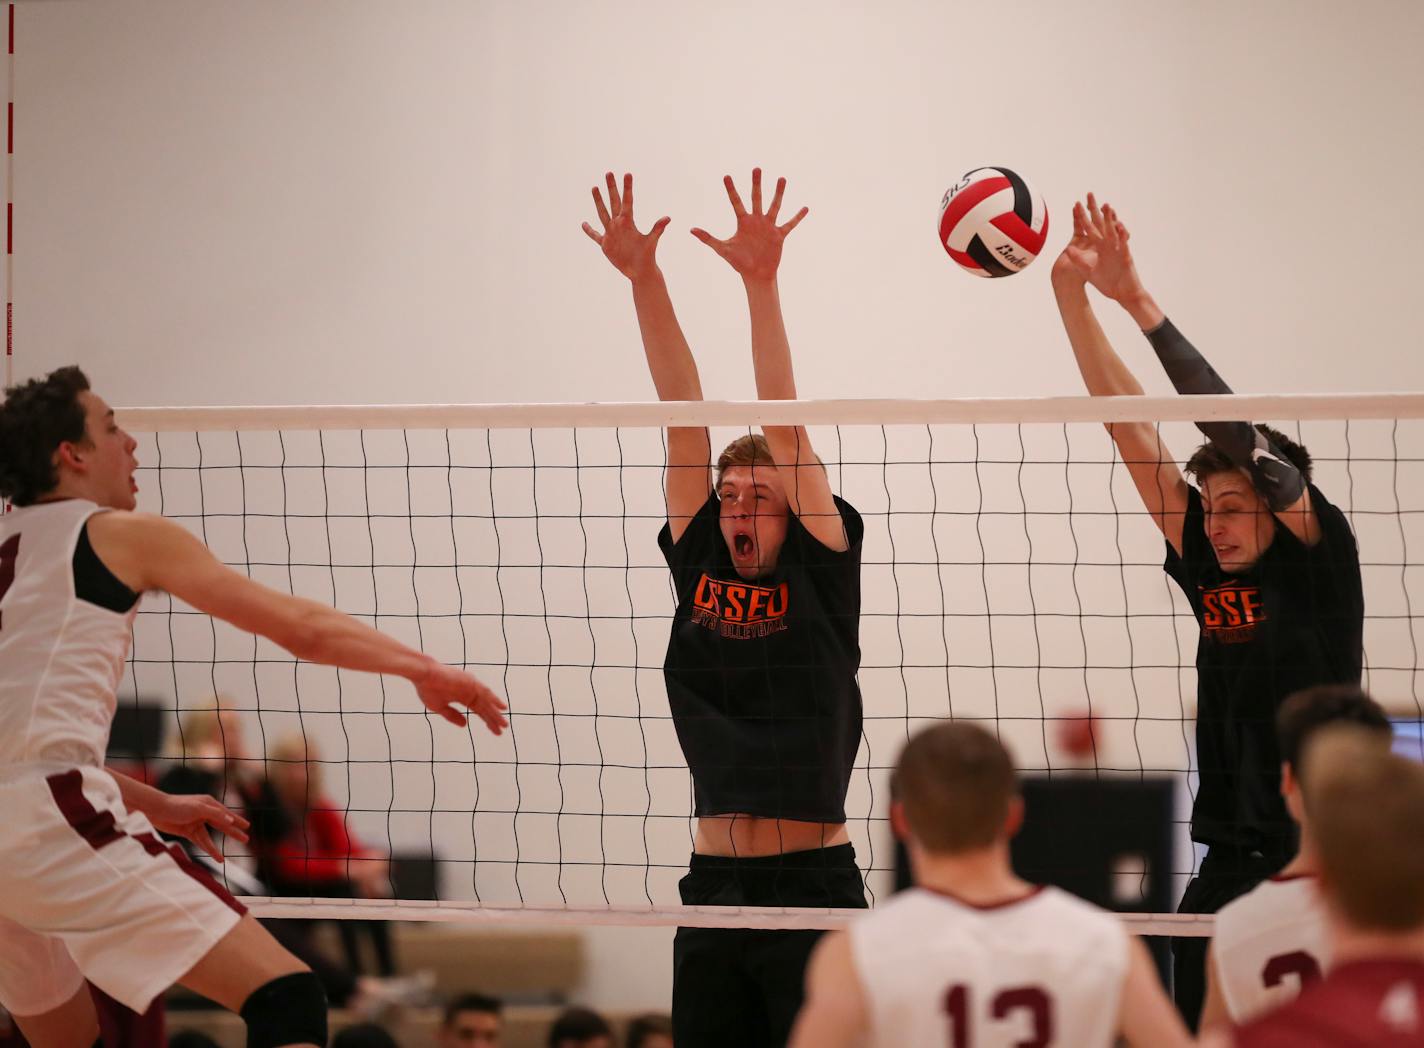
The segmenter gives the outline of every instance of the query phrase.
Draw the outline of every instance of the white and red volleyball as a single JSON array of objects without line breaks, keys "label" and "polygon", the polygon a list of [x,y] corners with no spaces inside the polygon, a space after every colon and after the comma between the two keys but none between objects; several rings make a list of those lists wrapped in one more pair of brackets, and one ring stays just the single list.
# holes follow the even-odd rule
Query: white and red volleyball
[{"label": "white and red volleyball", "polygon": [[982,167],[970,171],[944,193],[939,214],[939,238],[947,253],[962,268],[980,277],[1002,277],[1012,275],[1027,267],[1042,250],[1048,229],[1048,212],[1042,198],[1015,172],[1003,167]]}]

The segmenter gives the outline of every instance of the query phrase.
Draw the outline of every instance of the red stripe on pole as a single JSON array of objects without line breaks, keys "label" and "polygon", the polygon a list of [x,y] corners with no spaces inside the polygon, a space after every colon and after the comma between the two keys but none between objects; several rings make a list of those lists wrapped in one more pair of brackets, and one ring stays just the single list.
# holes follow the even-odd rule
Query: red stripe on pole
[{"label": "red stripe on pole", "polygon": [[969,186],[954,197],[942,215],[939,230],[941,242],[945,243],[953,227],[969,210],[992,194],[1012,186],[1007,178],[998,177],[984,179]]}]

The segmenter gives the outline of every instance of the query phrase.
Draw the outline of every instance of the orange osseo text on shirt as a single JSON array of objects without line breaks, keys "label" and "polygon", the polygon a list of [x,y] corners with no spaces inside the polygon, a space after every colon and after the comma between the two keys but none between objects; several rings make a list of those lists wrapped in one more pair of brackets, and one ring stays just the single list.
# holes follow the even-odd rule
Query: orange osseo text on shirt
[{"label": "orange osseo text on shirt", "polygon": [[692,618],[694,622],[731,639],[747,639],[766,636],[786,629],[785,617],[789,607],[789,585],[785,582],[773,587],[760,586],[739,582],[715,579],[704,573],[699,580],[694,596]]},{"label": "orange osseo text on shirt", "polygon": [[1203,632],[1220,643],[1244,643],[1253,640],[1258,624],[1267,620],[1258,586],[1228,583],[1214,587],[1201,589],[1203,615],[1202,624]]}]

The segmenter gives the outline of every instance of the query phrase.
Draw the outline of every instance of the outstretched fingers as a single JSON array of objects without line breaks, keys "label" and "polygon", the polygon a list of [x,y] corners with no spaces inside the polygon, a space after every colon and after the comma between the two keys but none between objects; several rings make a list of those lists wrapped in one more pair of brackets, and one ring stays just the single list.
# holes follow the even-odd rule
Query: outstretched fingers
[{"label": "outstretched fingers", "polygon": [[604,229],[607,230],[611,222],[611,217],[604,203],[601,191],[598,187],[593,187],[592,194],[595,205],[597,215]]},{"label": "outstretched fingers", "polygon": [[694,227],[690,231],[694,237],[715,251],[720,255],[724,255],[725,249],[725,242],[713,236],[705,230],[700,228]]},{"label": "outstretched fingers", "polygon": [[809,208],[803,206],[792,219],[777,228],[780,233],[784,236],[788,234],[806,217],[809,212]]},{"label": "outstretched fingers", "polygon": [[775,222],[781,206],[786,184],[786,178],[782,177],[778,179],[773,198],[770,207],[767,212],[768,219]]},{"label": "outstretched fingers", "polygon": [[740,196],[730,175],[724,176],[724,185],[735,214],[738,218],[745,217],[748,213]]},{"label": "outstretched fingers", "polygon": [[606,182],[608,193],[609,203],[612,214],[616,216],[622,212],[623,207],[615,176],[612,172],[606,172]]}]

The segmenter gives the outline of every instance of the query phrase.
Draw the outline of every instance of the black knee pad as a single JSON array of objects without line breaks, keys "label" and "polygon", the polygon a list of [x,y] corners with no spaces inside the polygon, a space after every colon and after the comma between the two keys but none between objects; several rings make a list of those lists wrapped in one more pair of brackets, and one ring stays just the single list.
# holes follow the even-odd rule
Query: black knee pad
[{"label": "black knee pad", "polygon": [[310,1043],[325,1047],[328,1035],[327,1003],[322,984],[311,971],[288,974],[274,979],[255,990],[242,1005],[240,1015],[247,1027],[247,1048],[278,1048],[282,1046]]}]

